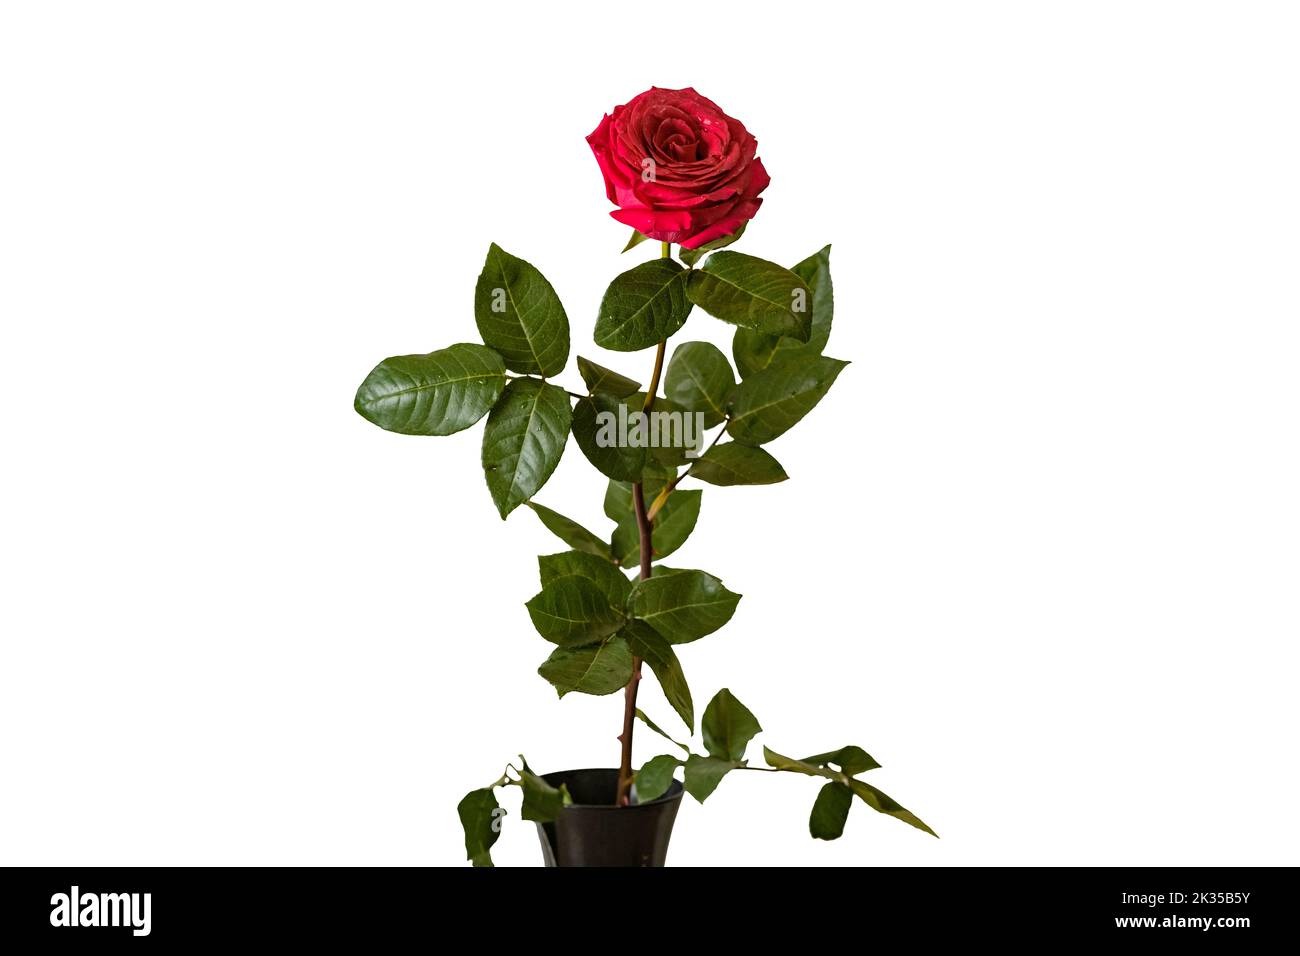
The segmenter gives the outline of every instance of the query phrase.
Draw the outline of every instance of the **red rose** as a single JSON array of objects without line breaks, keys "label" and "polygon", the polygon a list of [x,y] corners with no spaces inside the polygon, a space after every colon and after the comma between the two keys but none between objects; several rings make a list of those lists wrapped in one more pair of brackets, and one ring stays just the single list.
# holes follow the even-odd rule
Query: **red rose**
[{"label": "red rose", "polygon": [[762,201],[759,195],[771,181],[756,154],[757,142],[739,121],[725,114],[717,105],[690,88],[679,90],[652,88],[613,110],[587,138],[604,175],[609,199],[620,207],[611,216],[654,240],[677,243],[687,250],[731,234],[755,215]]}]

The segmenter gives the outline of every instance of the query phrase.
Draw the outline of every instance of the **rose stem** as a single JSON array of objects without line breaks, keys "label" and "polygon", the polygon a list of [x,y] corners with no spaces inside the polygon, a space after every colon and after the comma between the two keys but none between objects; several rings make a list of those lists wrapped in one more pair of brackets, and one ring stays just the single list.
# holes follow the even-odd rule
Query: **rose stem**
[{"label": "rose stem", "polygon": [[[622,734],[618,738],[621,744],[621,755],[615,806],[628,806],[633,777],[632,768],[632,749],[637,695],[642,666],[641,658],[633,656],[632,676],[625,688]],[[640,566],[640,579],[650,579],[652,572],[652,526],[647,514],[642,481],[633,482],[632,492],[634,511],[638,529]],[[666,339],[658,343],[652,376],[647,388],[643,411],[647,413],[651,410],[657,393],[662,372],[666,347]],[[661,246],[661,258],[671,258],[671,243],[664,242]]]}]

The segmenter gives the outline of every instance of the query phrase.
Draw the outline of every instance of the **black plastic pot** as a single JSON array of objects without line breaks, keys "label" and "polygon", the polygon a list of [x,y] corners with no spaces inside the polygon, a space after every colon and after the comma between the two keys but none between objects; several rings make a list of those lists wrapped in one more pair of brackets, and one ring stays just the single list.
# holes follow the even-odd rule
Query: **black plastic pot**
[{"label": "black plastic pot", "polygon": [[680,782],[674,780],[668,792],[656,800],[619,807],[613,805],[617,789],[618,771],[614,769],[583,769],[546,774],[542,777],[553,786],[565,785],[573,802],[562,810],[555,822],[537,825],[546,867],[664,867],[672,828],[684,790]]}]

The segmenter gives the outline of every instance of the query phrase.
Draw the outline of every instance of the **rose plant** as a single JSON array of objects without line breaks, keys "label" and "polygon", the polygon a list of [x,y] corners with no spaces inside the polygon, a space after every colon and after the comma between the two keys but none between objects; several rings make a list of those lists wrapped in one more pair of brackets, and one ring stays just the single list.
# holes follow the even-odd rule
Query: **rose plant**
[{"label": "rose plant", "polygon": [[[694,735],[697,709],[678,653],[727,624],[741,597],[710,572],[655,564],[685,544],[699,517],[703,490],[680,487],[687,478],[720,487],[786,481],[783,466],[766,448],[818,405],[848,363],[825,355],[834,309],[829,245],[790,268],[729,249],[759,209],[769,178],[746,126],[693,90],[653,89],[612,110],[588,138],[619,222],[634,228],[625,252],[647,239],[660,241],[661,254],[616,276],[601,301],[592,335],[596,344],[616,352],[655,351],[647,385],[580,356],[576,365],[586,388],[572,392],[551,381],[565,370],[571,348],[568,315],[548,280],[532,265],[492,243],[475,289],[474,312],[481,343],[459,343],[430,353],[390,357],[372,369],[356,393],[355,410],[383,429],[406,434],[447,436],[485,419],[481,459],[490,496],[502,519],[524,505],[569,549],[538,558],[541,590],[525,604],[535,630],[553,647],[537,671],[559,694],[623,695],[619,769],[608,803],[626,813],[664,797],[681,769],[684,789],[702,803],[732,770],[800,774],[822,779],[808,822],[813,838],[838,839],[854,799],[931,834],[930,827],[859,775],[880,766],[864,749],[852,745],[796,759],[763,747],[763,768],[747,761],[748,745],[761,728],[755,716],[725,687],[713,696],[699,719],[703,750],[678,742],[636,706],[639,681],[647,664],[683,725]],[[491,785],[471,791],[458,806],[469,861],[489,867],[501,816],[497,788],[520,788],[523,819],[549,825],[575,807],[568,788],[534,772],[521,757]],[[534,500],[559,463],[570,433],[589,462],[610,480],[602,508],[615,527],[606,537]],[[679,442],[649,443],[638,426],[617,442],[604,427],[617,415],[637,426],[664,414],[686,414],[717,430],[702,455]],[[667,344],[696,308],[735,327],[731,361],[709,342],[679,343],[665,364]],[[671,743],[671,750],[635,765],[632,739],[638,721]]]}]

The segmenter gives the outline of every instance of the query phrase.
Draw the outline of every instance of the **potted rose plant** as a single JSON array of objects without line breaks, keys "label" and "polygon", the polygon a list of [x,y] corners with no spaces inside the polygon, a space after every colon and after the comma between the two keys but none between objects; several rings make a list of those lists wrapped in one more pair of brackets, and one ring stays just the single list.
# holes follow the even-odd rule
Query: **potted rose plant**
[{"label": "potted rose plant", "polygon": [[[829,245],[790,268],[729,249],[758,210],[769,179],[746,127],[694,90],[652,89],[615,108],[588,138],[619,221],[634,230],[625,252],[648,240],[659,241],[660,255],[617,275],[602,298],[594,327],[595,344],[616,352],[653,351],[647,384],[579,356],[575,361],[585,387],[571,391],[552,381],[566,369],[570,348],[569,317],[551,285],[536,267],[492,244],[477,283],[473,308],[482,343],[458,343],[431,353],[388,358],[375,367],[357,391],[354,408],[375,425],[402,434],[447,435],[485,419],[481,459],[490,496],[503,519],[525,505],[568,549],[538,558],[541,591],[525,604],[534,628],[553,647],[537,671],[560,695],[623,693],[618,767],[538,774],[521,758],[490,785],[471,791],[458,806],[469,861],[486,867],[501,826],[496,790],[516,786],[522,793],[522,818],[536,822],[548,865],[663,865],[671,827],[684,790],[702,803],[733,770],[800,774],[821,779],[808,824],[813,838],[837,839],[854,800],[930,833],[930,827],[860,776],[880,765],[866,751],[851,745],[795,759],[763,747],[763,767],[746,759],[760,722],[727,688],[715,693],[699,719],[703,750],[679,742],[637,707],[638,686],[647,666],[690,735],[696,730],[696,706],[678,653],[727,624],[741,598],[712,573],[657,564],[684,544],[697,522],[703,492],[685,481],[725,486],[786,481],[784,467],[764,448],[813,410],[848,363],[825,355],[834,308]],[[570,433],[589,462],[610,480],[603,505],[613,533],[602,535],[534,500],[559,463]],[[696,308],[735,327],[731,361],[712,344],[678,343],[666,363],[667,346]],[[637,763],[632,744],[638,722],[667,742],[666,752]]]}]

